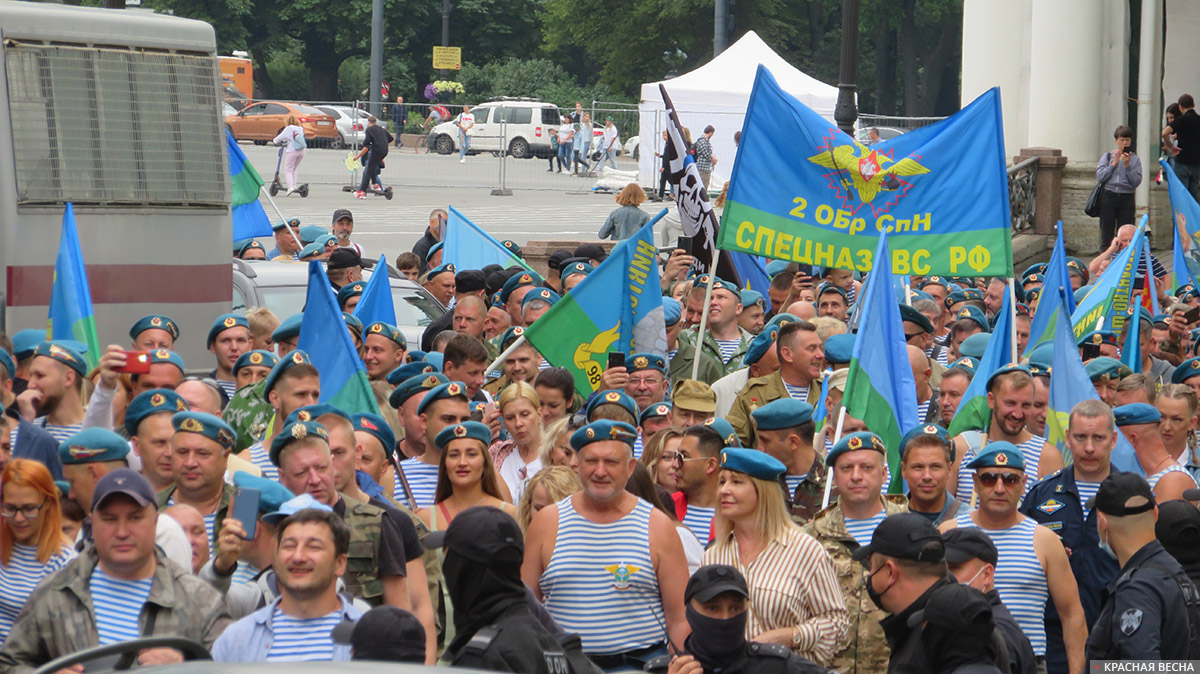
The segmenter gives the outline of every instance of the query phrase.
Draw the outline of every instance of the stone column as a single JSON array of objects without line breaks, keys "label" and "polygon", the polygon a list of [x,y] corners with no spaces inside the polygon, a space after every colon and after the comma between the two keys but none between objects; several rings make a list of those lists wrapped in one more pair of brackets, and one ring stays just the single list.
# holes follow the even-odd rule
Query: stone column
[{"label": "stone column", "polygon": [[963,13],[962,74],[961,104],[965,106],[993,86],[1000,86],[1005,138],[1006,154],[1016,152],[1018,148],[1028,145],[1030,40],[1031,0],[965,0]]},{"label": "stone column", "polygon": [[1056,223],[1061,219],[1063,190],[1062,185],[1063,172],[1068,160],[1059,149],[1044,147],[1021,148],[1019,155],[1013,157],[1013,165],[1018,164],[1032,157],[1038,157],[1035,193],[1035,219],[1034,230],[1036,234],[1054,236]]},{"label": "stone column", "polygon": [[[1102,70],[1100,49],[1103,33],[1103,16],[1096,0],[1032,0],[1032,12],[1029,87],[1028,144],[1032,146],[1050,146],[1062,148],[1063,153],[1081,160],[1095,160],[1099,155],[1099,118],[1095,111],[1101,95],[1100,79]],[[1003,59],[1007,56],[999,51],[994,58]]]}]

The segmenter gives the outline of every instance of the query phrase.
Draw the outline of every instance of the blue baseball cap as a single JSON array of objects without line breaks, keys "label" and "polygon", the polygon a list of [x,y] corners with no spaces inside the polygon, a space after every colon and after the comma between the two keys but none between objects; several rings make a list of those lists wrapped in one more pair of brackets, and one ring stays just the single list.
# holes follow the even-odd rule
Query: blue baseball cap
[{"label": "blue baseball cap", "polygon": [[261,515],[260,519],[273,526],[278,526],[283,520],[301,510],[312,509],[332,512],[332,508],[327,505],[316,500],[310,494],[304,493],[284,503],[276,511]]}]

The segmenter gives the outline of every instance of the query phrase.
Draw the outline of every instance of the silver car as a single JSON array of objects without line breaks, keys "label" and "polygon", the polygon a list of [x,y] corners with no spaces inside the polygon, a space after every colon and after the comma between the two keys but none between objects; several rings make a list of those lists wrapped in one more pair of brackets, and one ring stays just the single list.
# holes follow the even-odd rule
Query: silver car
[{"label": "silver car", "polygon": [[315,107],[322,112],[333,117],[338,131],[338,138],[333,141],[332,148],[337,149],[342,149],[349,146],[355,146],[361,143],[364,137],[364,132],[369,114],[365,111],[348,106],[327,106],[323,105]]}]

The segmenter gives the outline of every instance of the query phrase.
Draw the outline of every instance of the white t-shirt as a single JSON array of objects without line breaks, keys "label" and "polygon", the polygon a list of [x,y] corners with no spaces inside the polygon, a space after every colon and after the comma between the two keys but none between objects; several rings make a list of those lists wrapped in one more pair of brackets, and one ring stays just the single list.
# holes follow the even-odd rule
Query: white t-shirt
[{"label": "white t-shirt", "polygon": [[603,152],[609,150],[611,144],[611,149],[617,149],[616,140],[618,136],[618,129],[614,126],[606,126],[604,130],[603,139],[600,148]]},{"label": "white t-shirt", "polygon": [[473,127],[475,122],[473,114],[468,112],[460,113],[459,120],[459,124],[466,134],[470,136],[473,132]]},{"label": "white t-shirt", "polygon": [[572,131],[572,126],[568,124],[564,124],[558,129],[557,134],[558,140],[560,144],[568,142]]},{"label": "white t-shirt", "polygon": [[526,483],[534,475],[542,469],[542,462],[540,456],[527,464],[523,461],[518,450],[514,450],[506,456],[503,462],[498,468],[499,475],[506,482],[514,502],[519,502]]}]

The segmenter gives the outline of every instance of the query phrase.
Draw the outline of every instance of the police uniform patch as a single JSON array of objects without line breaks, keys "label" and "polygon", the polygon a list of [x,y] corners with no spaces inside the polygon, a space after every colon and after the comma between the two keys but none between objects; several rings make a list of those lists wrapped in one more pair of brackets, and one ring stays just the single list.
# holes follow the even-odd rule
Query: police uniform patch
[{"label": "police uniform patch", "polygon": [[1065,507],[1065,503],[1053,499],[1049,499],[1037,507],[1038,510],[1046,514],[1052,514]]},{"label": "police uniform patch", "polygon": [[1120,618],[1120,628],[1123,634],[1130,636],[1134,634],[1139,628],[1141,624],[1143,616],[1142,610],[1132,608],[1125,611]]}]

